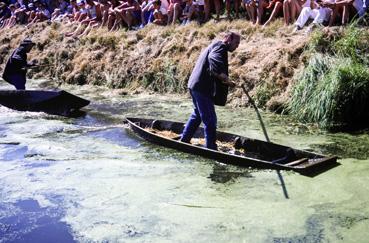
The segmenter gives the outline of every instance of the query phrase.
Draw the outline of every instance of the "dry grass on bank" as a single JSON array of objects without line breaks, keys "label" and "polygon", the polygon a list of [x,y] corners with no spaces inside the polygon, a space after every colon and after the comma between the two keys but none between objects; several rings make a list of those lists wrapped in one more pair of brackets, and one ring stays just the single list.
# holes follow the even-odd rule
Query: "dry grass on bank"
[{"label": "dry grass on bank", "polygon": [[[220,39],[227,30],[235,30],[242,34],[242,41],[239,48],[233,53],[229,55],[230,61],[230,74],[233,80],[239,83],[247,82],[252,90],[252,94],[256,95],[259,105],[278,106],[284,103],[288,95],[291,85],[292,76],[303,64],[301,54],[309,39],[304,35],[291,35],[291,28],[282,28],[282,21],[276,21],[267,28],[263,29],[252,26],[243,19],[230,22],[224,21],[217,23],[211,21],[201,26],[194,23],[186,26],[170,26],[166,27],[148,26],[138,31],[124,31],[109,32],[105,29],[95,29],[86,37],[76,39],[64,37],[64,33],[68,32],[70,28],[63,24],[54,23],[50,25],[43,23],[36,25],[29,29],[20,26],[9,31],[0,30],[0,63],[4,63],[11,50],[16,47],[23,38],[30,36],[38,44],[30,54],[30,59],[35,58],[42,64],[51,64],[48,66],[29,74],[35,78],[48,77],[66,83],[105,85],[115,88],[124,88],[129,91],[150,90],[157,92],[185,92],[188,78],[201,50],[215,39]],[[240,104],[239,99],[243,97],[242,90],[232,90],[231,97],[233,104]]]}]

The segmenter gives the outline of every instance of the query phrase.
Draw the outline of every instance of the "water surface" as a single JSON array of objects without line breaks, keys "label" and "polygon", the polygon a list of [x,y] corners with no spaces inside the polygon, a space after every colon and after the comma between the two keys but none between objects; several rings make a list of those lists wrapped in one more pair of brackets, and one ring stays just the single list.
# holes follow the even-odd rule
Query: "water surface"
[{"label": "water surface", "polygon": [[[86,116],[74,119],[47,115],[42,113],[16,112],[0,106],[0,242],[117,242],[358,242],[366,242],[369,237],[369,188],[369,132],[328,134],[309,126],[293,123],[289,118],[262,112],[263,118],[272,141],[302,149],[309,149],[317,152],[335,154],[341,157],[339,166],[314,177],[306,177],[293,172],[281,172],[289,198],[285,197],[276,170],[258,170],[220,164],[210,160],[150,144],[137,137],[122,124],[124,117],[131,116],[185,121],[191,112],[191,104],[188,97],[182,96],[141,94],[133,96],[122,95],[117,91],[91,86],[63,86],[62,88],[91,100],[92,104],[85,108]],[[251,108],[217,108],[219,129],[259,139],[264,139],[257,117]],[[39,87],[41,81],[30,82],[33,88]]]}]

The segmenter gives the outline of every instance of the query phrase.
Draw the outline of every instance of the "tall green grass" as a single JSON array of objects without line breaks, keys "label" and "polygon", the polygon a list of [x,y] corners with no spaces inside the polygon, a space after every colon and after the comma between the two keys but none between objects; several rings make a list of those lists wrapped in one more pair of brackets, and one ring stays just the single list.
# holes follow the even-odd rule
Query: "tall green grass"
[{"label": "tall green grass", "polygon": [[180,93],[185,91],[185,79],[179,77],[178,70],[178,65],[168,60],[163,63],[152,69],[145,72],[141,80],[144,87],[150,89],[154,91],[163,93],[166,92],[173,92]]},{"label": "tall green grass", "polygon": [[362,126],[369,121],[369,69],[362,63],[353,62],[352,59],[334,58],[318,54],[310,60],[308,65],[301,75],[299,82],[295,85],[291,101],[289,105],[290,112],[301,121],[306,122],[319,123],[323,128],[351,127]]},{"label": "tall green grass", "polygon": [[346,128],[353,129],[369,125],[369,70],[368,66],[369,60],[369,33],[367,29],[360,29],[356,26],[352,25],[339,35],[330,36],[326,36],[322,33],[316,33],[312,38],[310,46],[310,59],[302,73],[297,76],[297,81],[294,87],[288,109],[290,113],[301,121],[306,122],[318,123],[325,128]]}]

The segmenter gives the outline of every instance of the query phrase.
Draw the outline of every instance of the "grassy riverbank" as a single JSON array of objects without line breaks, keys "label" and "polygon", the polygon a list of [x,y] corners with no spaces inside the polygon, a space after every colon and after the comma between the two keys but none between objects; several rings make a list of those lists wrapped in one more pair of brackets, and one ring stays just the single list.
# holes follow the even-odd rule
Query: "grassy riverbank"
[{"label": "grassy riverbank", "polygon": [[[362,100],[368,97],[364,91],[368,80],[367,39],[368,29],[347,28],[343,31],[336,30],[307,36],[304,32],[292,34],[292,27],[284,28],[281,21],[276,21],[264,29],[254,27],[242,19],[231,22],[223,21],[216,23],[211,21],[201,26],[191,24],[186,26],[166,27],[150,26],[138,31],[126,31],[108,32],[104,29],[93,30],[89,36],[79,39],[67,38],[63,35],[71,29],[67,26],[55,23],[49,24],[42,23],[29,29],[20,26],[14,29],[0,32],[0,63],[4,63],[11,50],[16,47],[22,38],[29,36],[38,43],[30,55],[30,59],[35,58],[42,64],[50,65],[28,73],[35,78],[51,78],[58,82],[101,85],[117,88],[122,88],[131,93],[147,91],[165,93],[185,93],[187,80],[200,51],[213,40],[219,38],[226,30],[234,30],[240,32],[243,38],[239,48],[229,56],[231,78],[238,83],[247,83],[259,106],[275,111],[288,111],[301,121],[319,123],[327,127],[332,123],[350,123],[351,113],[340,114],[343,101],[345,107],[351,107],[359,92]],[[230,101],[231,105],[243,105],[247,101],[241,89],[231,90]],[[362,89],[352,92],[352,100],[347,102],[343,91],[357,89],[356,80],[365,80],[360,84]],[[360,101],[359,112],[368,107],[367,101]],[[323,96],[321,92],[326,92],[328,85],[332,85],[331,94]],[[335,102],[336,106],[330,105],[328,101]],[[343,82],[349,78],[352,82]],[[361,116],[354,120],[363,120]],[[324,98],[315,100],[311,97]],[[359,40],[355,41],[359,35]]]}]

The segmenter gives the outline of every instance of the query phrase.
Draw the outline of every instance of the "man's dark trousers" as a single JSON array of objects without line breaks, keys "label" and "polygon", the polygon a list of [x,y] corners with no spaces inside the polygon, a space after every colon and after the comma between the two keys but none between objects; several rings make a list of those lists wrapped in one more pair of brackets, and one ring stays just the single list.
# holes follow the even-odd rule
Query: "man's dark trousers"
[{"label": "man's dark trousers", "polygon": [[212,98],[208,96],[196,91],[190,90],[190,94],[191,94],[194,106],[194,110],[186,124],[182,134],[181,141],[184,142],[190,142],[190,140],[193,136],[197,129],[201,123],[201,120],[204,124],[204,126],[206,145],[207,148],[217,150],[216,139],[216,134],[217,118],[216,116],[214,102]]},{"label": "man's dark trousers", "polygon": [[15,86],[17,90],[25,90],[26,78],[24,75],[20,74],[12,74],[7,77],[6,76],[6,81],[10,83]]}]

